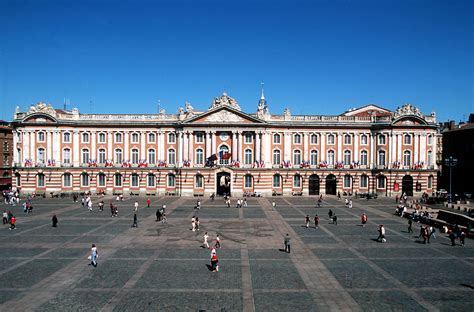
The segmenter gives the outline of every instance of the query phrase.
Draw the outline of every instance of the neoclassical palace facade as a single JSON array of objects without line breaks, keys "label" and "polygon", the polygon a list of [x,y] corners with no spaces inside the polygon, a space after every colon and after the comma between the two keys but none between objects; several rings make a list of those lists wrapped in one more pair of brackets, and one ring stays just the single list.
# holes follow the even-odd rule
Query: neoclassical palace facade
[{"label": "neoclassical palace facade", "polygon": [[242,112],[236,100],[225,93],[215,98],[207,111],[198,112],[188,103],[175,114],[166,114],[163,109],[157,114],[81,114],[76,108],[69,111],[54,108],[41,102],[22,113],[17,107],[12,124],[15,150],[13,187],[26,192],[46,193],[55,192],[77,192],[138,194],[191,196],[229,193],[233,196],[254,195],[309,195],[345,193],[376,193],[389,196],[402,193],[419,194],[436,190],[437,165],[435,160],[438,124],[434,113],[425,116],[414,106],[406,104],[392,112],[372,104],[334,116],[316,115],[292,115],[287,108],[282,115],[271,115],[263,91],[255,113],[250,114]]}]

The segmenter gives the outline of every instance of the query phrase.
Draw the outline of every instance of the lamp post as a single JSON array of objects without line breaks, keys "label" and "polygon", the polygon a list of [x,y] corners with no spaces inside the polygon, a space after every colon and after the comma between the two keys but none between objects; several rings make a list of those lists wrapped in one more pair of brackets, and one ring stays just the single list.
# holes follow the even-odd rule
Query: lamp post
[{"label": "lamp post", "polygon": [[451,156],[450,157],[444,160],[444,162],[445,166],[449,167],[449,197],[448,202],[452,202],[452,168],[456,166],[457,164],[457,159],[456,159]]}]

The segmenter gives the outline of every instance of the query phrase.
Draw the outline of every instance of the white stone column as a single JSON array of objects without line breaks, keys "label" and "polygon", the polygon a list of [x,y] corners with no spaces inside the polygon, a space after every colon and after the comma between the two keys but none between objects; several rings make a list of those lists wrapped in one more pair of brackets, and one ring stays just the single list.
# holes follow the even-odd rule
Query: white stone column
[{"label": "white stone column", "polygon": [[393,159],[393,134],[391,133],[389,134],[388,135],[388,149],[387,153],[388,155],[388,159],[387,168],[391,168],[392,167]]},{"label": "white stone column", "polygon": [[183,155],[184,141],[183,137],[184,135],[182,131],[178,131],[176,132],[177,144],[177,160],[178,166],[182,166],[183,160]]},{"label": "white stone column", "polygon": [[237,133],[238,137],[238,159],[242,164],[243,162],[243,133],[242,131],[238,131]]},{"label": "white stone column", "polygon": [[140,149],[140,159],[142,159],[142,160],[147,158],[146,147],[146,135],[144,131],[140,131],[139,135]]},{"label": "white stone column", "polygon": [[303,160],[305,161],[309,161],[309,134],[306,132],[304,132],[303,135]]},{"label": "white stone column", "polygon": [[190,133],[189,131],[188,144],[188,159],[194,166],[195,162],[194,155],[195,155],[194,150],[194,139],[195,141],[194,133],[192,130]]},{"label": "white stone column", "polygon": [[211,155],[211,133],[208,131],[206,131],[205,134],[205,156],[207,160]]},{"label": "white stone column", "polygon": [[269,132],[265,131],[263,134],[263,141],[262,156],[265,163],[265,167],[272,167],[272,162],[271,158],[272,154],[271,147],[271,135]]},{"label": "white stone column", "polygon": [[53,133],[53,158],[59,166],[59,163],[61,159],[61,146],[60,133],[58,130],[54,130]]},{"label": "white stone column", "polygon": [[185,160],[189,160],[189,132],[187,131],[183,133],[183,161]]},{"label": "white stone column", "polygon": [[232,148],[231,146],[232,159],[234,160],[238,157],[237,140],[237,131],[233,130],[235,131],[232,131]]},{"label": "white stone column", "polygon": [[74,129],[72,138],[73,140],[73,157],[72,162],[75,167],[79,166],[81,164],[80,153],[79,135],[79,131]]},{"label": "white stone column", "polygon": [[412,144],[414,153],[413,163],[420,161],[419,155],[420,139],[420,135],[418,134],[414,134],[413,136],[413,140]]},{"label": "white stone column", "polygon": [[376,163],[376,157],[375,153],[376,147],[376,134],[371,133],[370,136],[370,168],[374,168]]},{"label": "white stone column", "polygon": [[211,131],[210,136],[211,134],[211,155],[213,154],[217,154],[216,139],[216,131]]},{"label": "white stone column", "polygon": [[353,136],[354,151],[353,154],[353,161],[360,161],[360,152],[359,145],[360,135],[359,133],[355,133]]},{"label": "white stone column", "polygon": [[260,131],[255,131],[255,161],[260,161],[261,159],[261,146]]},{"label": "white stone column", "polygon": [[97,135],[96,131],[91,131],[90,138],[91,149],[91,153],[90,157],[95,160],[97,161],[98,160],[97,149],[97,141],[96,137]]},{"label": "white stone column", "polygon": [[158,133],[158,160],[161,161],[166,161],[165,154],[165,136],[163,131],[161,129]]},{"label": "white stone column", "polygon": [[107,131],[107,159],[113,161],[113,141],[113,136],[112,131]]},{"label": "white stone column", "polygon": [[320,148],[321,148],[319,157],[321,162],[323,161],[327,161],[326,148],[326,142],[327,138],[326,137],[326,133],[321,133],[320,138]]},{"label": "white stone column", "polygon": [[[426,149],[427,143],[427,135],[424,133],[422,133],[420,139],[420,161],[423,161],[426,167],[428,165],[427,158],[427,147]],[[434,160],[433,162],[435,162]],[[433,156],[433,153],[432,154]]]},{"label": "white stone column", "polygon": [[46,145],[47,145],[46,149],[46,153],[45,157],[46,157],[45,161],[47,164],[48,160],[49,160],[53,158],[52,155],[53,154],[52,151],[53,147],[52,142],[52,132],[49,130],[47,130],[46,133]]},{"label": "white stone column", "polygon": [[291,156],[291,148],[292,150],[291,141],[291,133],[289,132],[284,132],[284,153],[283,158],[282,160],[286,161],[291,160],[289,161],[293,162],[293,160]]},{"label": "white stone column", "polygon": [[130,161],[131,159],[130,142],[130,132],[128,131],[124,131],[123,136],[124,147],[123,152],[123,161]]}]

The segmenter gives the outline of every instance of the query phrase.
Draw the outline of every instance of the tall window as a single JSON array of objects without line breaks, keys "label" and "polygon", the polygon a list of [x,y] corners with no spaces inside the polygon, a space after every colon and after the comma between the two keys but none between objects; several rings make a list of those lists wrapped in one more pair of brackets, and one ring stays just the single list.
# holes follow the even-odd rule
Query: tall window
[{"label": "tall window", "polygon": [[176,163],[176,153],[174,149],[169,149],[168,152],[168,164],[173,165]]},{"label": "tall window", "polygon": [[40,142],[44,142],[45,140],[45,133],[43,132],[39,132],[38,135],[38,141]]},{"label": "tall window", "polygon": [[138,174],[132,174],[130,178],[131,182],[131,186],[134,187],[138,187],[139,185],[139,178]]},{"label": "tall window", "polygon": [[100,150],[99,148],[98,155],[98,163],[100,164],[104,164],[106,160],[106,153],[105,149],[101,148]]},{"label": "tall window", "polygon": [[368,143],[368,136],[366,134],[362,134],[360,138],[361,144],[362,145],[367,145]]},{"label": "tall window", "polygon": [[198,188],[203,188],[203,182],[204,180],[202,175],[196,175],[195,180],[195,187]]},{"label": "tall window", "polygon": [[66,187],[71,187],[71,174],[67,173],[66,172],[63,176],[63,186]]},{"label": "tall window", "polygon": [[386,143],[386,136],[382,134],[381,133],[378,137],[379,141],[379,145],[385,145]]},{"label": "tall window", "polygon": [[407,134],[405,134],[404,137],[404,144],[406,145],[410,145],[411,143],[411,135]]},{"label": "tall window", "polygon": [[347,174],[344,176],[343,183],[344,188],[350,188],[351,186],[352,179],[351,175]]},{"label": "tall window", "polygon": [[404,152],[403,161],[403,165],[407,167],[410,166],[411,166],[411,153],[410,151],[406,151]]},{"label": "tall window", "polygon": [[433,160],[432,151],[428,151],[427,156],[427,166],[430,166],[430,168],[433,164]]},{"label": "tall window", "polygon": [[121,143],[122,141],[122,134],[120,133],[116,133],[115,136],[115,143]]},{"label": "tall window", "polygon": [[37,176],[37,186],[40,187],[44,187],[45,185],[45,177],[43,173],[38,173]]},{"label": "tall window", "polygon": [[98,176],[98,186],[101,187],[105,187],[106,185],[106,175],[102,173],[101,172]]},{"label": "tall window", "polygon": [[431,176],[428,177],[427,188],[430,189],[433,187],[433,176],[429,175]]},{"label": "tall window", "polygon": [[197,132],[195,135],[196,144],[197,143],[203,143],[204,141],[204,134],[201,132]]},{"label": "tall window", "polygon": [[294,165],[300,165],[302,161],[301,158],[301,151],[297,150],[296,149],[293,153],[293,161]]},{"label": "tall window", "polygon": [[85,143],[89,143],[89,134],[87,133],[82,133],[82,142]]},{"label": "tall window", "polygon": [[366,175],[361,175],[360,180],[360,187],[363,188],[367,188],[368,186],[368,176]]},{"label": "tall window", "polygon": [[252,151],[250,149],[246,149],[244,152],[244,163],[245,165],[249,165],[252,164]]},{"label": "tall window", "polygon": [[89,186],[89,175],[86,173],[82,173],[81,176],[81,185],[84,186]]},{"label": "tall window", "polygon": [[167,177],[167,186],[170,187],[175,187],[175,176],[171,174],[170,173]]},{"label": "tall window", "polygon": [[202,149],[197,149],[196,152],[195,161],[196,165],[203,165],[204,163],[204,153]]},{"label": "tall window", "polygon": [[40,163],[45,163],[45,149],[43,148],[39,148],[38,151],[37,158],[37,162]]},{"label": "tall window", "polygon": [[244,187],[247,188],[251,188],[252,186],[252,176],[248,174],[246,176],[245,174],[244,181]]},{"label": "tall window", "polygon": [[295,134],[294,137],[294,143],[297,144],[301,144],[301,135],[299,134]]},{"label": "tall window", "polygon": [[368,152],[364,150],[362,152],[361,150],[360,161],[360,165],[362,165],[366,166],[368,163]]},{"label": "tall window", "polygon": [[219,162],[221,165],[225,165],[229,164],[229,159],[223,159],[223,156],[227,154],[228,156],[229,150],[228,146],[224,145],[221,145],[219,148],[219,153],[220,157]]},{"label": "tall window", "polygon": [[312,145],[313,144],[318,144],[318,136],[316,134],[312,134],[311,137],[310,141]]},{"label": "tall window", "polygon": [[331,145],[335,144],[335,136],[333,134],[329,134],[327,137],[327,144],[331,144]]},{"label": "tall window", "polygon": [[344,144],[348,145],[351,144],[351,135],[347,134],[345,134],[344,137]]},{"label": "tall window", "polygon": [[273,177],[273,186],[274,188],[278,188],[281,187],[281,175],[277,174],[276,173]]},{"label": "tall window", "polygon": [[131,142],[134,143],[138,143],[139,139],[139,135],[136,133],[132,133],[131,138]]},{"label": "tall window", "polygon": [[117,187],[121,187],[122,185],[122,175],[119,173],[118,173],[114,175],[115,185]]},{"label": "tall window", "polygon": [[148,142],[151,143],[155,143],[156,141],[156,137],[154,133],[149,133],[148,136]]},{"label": "tall window", "polygon": [[155,164],[156,162],[156,153],[154,149],[149,149],[148,152],[148,163],[151,164]]},{"label": "tall window", "polygon": [[67,148],[63,150],[63,163],[68,164],[72,163],[71,162],[71,150],[68,148]]},{"label": "tall window", "polygon": [[433,141],[433,136],[432,135],[428,135],[427,139],[427,143],[428,145],[432,145]]},{"label": "tall window", "polygon": [[273,162],[272,160],[273,165],[280,165],[281,163],[281,152],[278,150],[273,150]]},{"label": "tall window", "polygon": [[152,174],[148,174],[147,177],[147,183],[148,187],[155,187],[155,175]]},{"label": "tall window", "polygon": [[327,152],[327,164],[330,165],[334,165],[335,161],[335,155],[334,151],[331,150]]},{"label": "tall window", "polygon": [[281,142],[281,138],[280,134],[274,134],[273,137],[273,143],[276,144],[280,144]]},{"label": "tall window", "polygon": [[351,155],[351,151],[347,150],[345,151],[344,152],[344,165],[350,165],[352,161]]},{"label": "tall window", "polygon": [[175,143],[176,141],[176,137],[175,133],[169,133],[168,136],[168,143]]},{"label": "tall window", "polygon": [[380,174],[377,178],[377,188],[381,189],[385,188],[385,180],[386,180],[385,176],[381,175]]},{"label": "tall window", "polygon": [[116,149],[115,152],[115,163],[122,163],[123,161],[122,150],[120,149]]},{"label": "tall window", "polygon": [[65,132],[63,135],[63,141],[66,143],[70,143],[71,141],[71,136],[69,132]]},{"label": "tall window", "polygon": [[132,149],[131,154],[131,160],[132,164],[138,164],[139,158],[139,153],[138,149]]},{"label": "tall window", "polygon": [[298,188],[302,187],[301,186],[301,176],[299,175],[295,175],[293,179],[293,187]]},{"label": "tall window", "polygon": [[98,138],[98,142],[101,143],[106,143],[106,134],[104,133],[99,133]]},{"label": "tall window", "polygon": [[82,149],[82,163],[88,163],[90,158],[89,151],[88,149]]},{"label": "tall window", "polygon": [[245,143],[252,143],[252,138],[253,136],[251,132],[246,132],[244,136]]},{"label": "tall window", "polygon": [[378,164],[381,166],[385,166],[386,164],[386,155],[385,151],[382,151],[382,150],[378,152]]},{"label": "tall window", "polygon": [[310,153],[310,165],[317,165],[318,161],[318,151],[314,150],[313,149]]}]

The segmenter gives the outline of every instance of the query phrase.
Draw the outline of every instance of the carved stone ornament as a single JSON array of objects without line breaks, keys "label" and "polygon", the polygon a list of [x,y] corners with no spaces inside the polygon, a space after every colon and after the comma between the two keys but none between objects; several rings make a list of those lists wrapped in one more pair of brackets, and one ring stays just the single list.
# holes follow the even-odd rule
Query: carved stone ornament
[{"label": "carved stone ornament", "polygon": [[214,98],[214,99],[209,109],[213,109],[217,107],[225,106],[229,106],[235,109],[240,111],[240,107],[235,99],[229,96],[228,96],[226,92],[224,92],[222,96]]},{"label": "carved stone ornament", "polygon": [[244,119],[237,115],[225,110],[221,110],[221,111],[215,113],[211,115],[206,118],[206,121],[213,122],[219,121],[220,122],[240,122],[244,120]]},{"label": "carved stone ornament", "polygon": [[31,105],[27,113],[27,115],[33,114],[36,113],[42,113],[50,115],[54,117],[56,117],[56,112],[52,106],[51,104],[46,105],[45,103],[41,102],[40,102],[35,105]]},{"label": "carved stone ornament", "polygon": [[413,115],[420,117],[424,117],[423,116],[420,110],[416,107],[412,105],[407,103],[401,107],[398,107],[393,114],[394,119],[395,118],[398,118],[402,116]]}]

